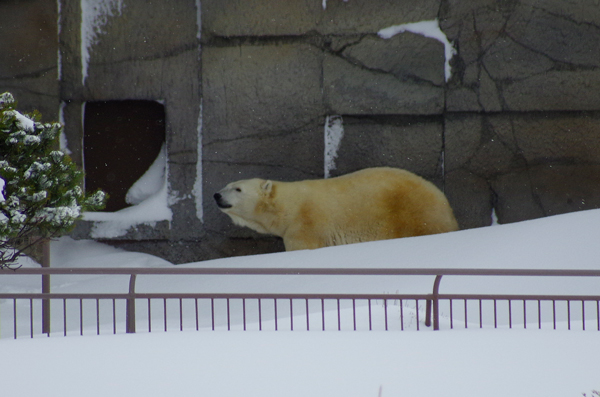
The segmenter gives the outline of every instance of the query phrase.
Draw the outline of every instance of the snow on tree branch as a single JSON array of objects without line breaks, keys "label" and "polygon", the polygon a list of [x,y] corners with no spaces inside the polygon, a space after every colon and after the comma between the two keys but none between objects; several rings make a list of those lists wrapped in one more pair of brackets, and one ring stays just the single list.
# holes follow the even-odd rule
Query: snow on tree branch
[{"label": "snow on tree branch", "polygon": [[29,245],[38,240],[67,233],[81,216],[82,211],[102,208],[106,200],[105,192],[100,191],[88,196],[81,189],[83,174],[65,153],[56,150],[62,126],[58,123],[41,123],[37,121],[40,116],[36,111],[31,115],[23,114],[14,109],[15,101],[10,93],[0,94],[0,268],[10,267]]}]

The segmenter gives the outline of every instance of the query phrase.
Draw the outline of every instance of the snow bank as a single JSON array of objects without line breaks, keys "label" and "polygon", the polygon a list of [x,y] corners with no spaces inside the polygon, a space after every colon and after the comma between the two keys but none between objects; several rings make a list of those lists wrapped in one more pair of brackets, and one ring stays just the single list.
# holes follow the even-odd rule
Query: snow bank
[{"label": "snow bank", "polygon": [[600,246],[597,242],[597,237],[600,233],[600,210],[589,210],[521,222],[434,235],[379,241],[326,248],[213,260],[196,263],[205,266],[278,267],[282,266],[297,267],[390,267],[415,268],[490,268],[494,269],[511,268],[552,269],[599,269]]},{"label": "snow bank", "polygon": [[[600,346],[594,324],[585,331],[538,330],[533,327],[523,330],[456,329],[431,332],[423,326],[421,332],[337,332],[302,331],[301,320],[295,332],[159,332],[161,325],[154,326],[152,334],[10,339],[13,302],[0,302],[2,359],[14,368],[27,368],[0,377],[3,395],[85,396],[96,397],[141,395],[149,397],[169,395],[188,396],[332,397],[422,395],[474,397],[536,396],[553,397],[576,396],[599,388],[598,365]],[[598,269],[600,222],[600,209],[511,224],[436,235],[311,250],[231,258],[181,265],[188,267],[426,267],[479,268]],[[321,292],[350,290],[354,292],[430,292],[432,278],[357,277],[347,278],[301,276],[277,277],[273,276],[139,277],[136,289],[140,292],[164,291],[194,292]],[[145,267],[172,266],[167,261],[145,254],[128,252],[91,241],[79,241],[63,238],[52,242],[52,267]],[[518,282],[496,277],[488,287],[471,277],[449,277],[443,279],[440,293],[472,292],[535,293],[549,287],[552,293],[597,294],[598,280],[588,283],[574,277],[549,285],[536,278],[524,278]],[[127,292],[127,276],[68,276],[52,277],[52,291],[59,293],[83,291]],[[39,292],[39,277],[10,276],[10,284],[1,280],[0,291]],[[24,335],[28,335],[28,301],[23,299],[18,308]],[[69,319],[70,335],[78,334],[79,308],[74,304]],[[95,334],[95,304],[88,307],[94,320],[84,334]],[[51,313],[60,317],[52,323],[61,328],[62,302]],[[231,319],[236,322],[239,316],[232,301]],[[159,323],[162,317],[162,302],[156,306]],[[216,321],[223,325],[224,313],[218,311]],[[390,310],[390,319],[397,318],[397,310]],[[179,315],[177,301],[172,313]],[[595,307],[590,317],[595,321]],[[24,266],[37,266],[29,261]]]},{"label": "snow bank", "polygon": [[378,32],[379,38],[388,39],[400,33],[407,32],[407,31],[440,41],[444,45],[445,51],[445,78],[447,82],[451,78],[451,72],[450,61],[456,53],[456,51],[443,32],[440,28],[438,20],[437,19],[429,21],[423,21],[392,26],[383,29]]}]

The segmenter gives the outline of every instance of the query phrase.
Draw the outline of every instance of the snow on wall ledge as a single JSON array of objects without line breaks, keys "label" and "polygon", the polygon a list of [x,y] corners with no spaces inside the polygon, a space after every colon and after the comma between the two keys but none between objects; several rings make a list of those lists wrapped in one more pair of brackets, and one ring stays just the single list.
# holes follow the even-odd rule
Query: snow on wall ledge
[{"label": "snow on wall ledge", "polygon": [[83,213],[83,220],[88,221],[95,221],[89,237],[97,239],[106,238],[114,238],[126,235],[130,229],[142,224],[154,227],[157,222],[165,220],[172,221],[172,213],[168,205],[168,183],[165,181],[160,191],[156,194],[143,201],[139,204],[114,212],[87,212]]},{"label": "snow on wall ledge", "polygon": [[[440,28],[438,19],[430,20],[391,26],[383,29],[378,32],[378,36],[384,39],[388,39],[400,33],[409,32],[417,34],[440,41],[444,45],[445,51],[445,81],[449,80],[451,76],[451,72],[450,61],[457,52]],[[322,0],[322,6],[323,10],[327,10],[327,0]],[[344,0],[342,1],[346,2],[349,0]]]},{"label": "snow on wall ledge", "polygon": [[384,39],[388,39],[400,33],[409,32],[417,34],[440,41],[444,45],[445,51],[445,80],[448,81],[451,76],[451,72],[450,61],[457,52],[439,26],[439,22],[436,18],[435,20],[417,22],[391,26],[380,30],[377,35]]},{"label": "snow on wall ledge", "polygon": [[147,171],[133,184],[127,193],[125,199],[128,204],[137,205],[158,193],[162,189],[166,177],[165,173],[166,169],[166,148],[164,142],[158,156]]},{"label": "snow on wall ledge", "polygon": [[137,181],[133,185],[127,193],[127,202],[136,205],[114,212],[85,212],[82,220],[95,222],[90,235],[93,238],[114,238],[126,235],[129,230],[137,225],[145,224],[154,227],[158,221],[172,221],[172,212],[169,207],[168,180],[167,176],[168,172],[166,150],[164,143],[156,159],[145,174]]}]

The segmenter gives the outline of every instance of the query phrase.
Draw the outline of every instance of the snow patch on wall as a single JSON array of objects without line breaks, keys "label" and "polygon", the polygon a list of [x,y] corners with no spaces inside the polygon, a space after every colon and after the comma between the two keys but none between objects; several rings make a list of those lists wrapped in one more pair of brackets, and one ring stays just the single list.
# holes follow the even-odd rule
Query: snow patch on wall
[{"label": "snow patch on wall", "polygon": [[196,215],[199,220],[203,223],[203,184],[202,153],[202,137],[203,117],[202,119],[203,111],[203,103],[201,99],[197,127],[197,151],[196,174],[196,179],[191,193],[195,196]]},{"label": "snow patch on wall", "polygon": [[180,195],[180,192],[172,189],[169,186],[169,193],[167,201],[167,202],[170,208],[171,207],[181,201],[192,198],[192,194],[188,194]]},{"label": "snow patch on wall", "polygon": [[[327,6],[327,0],[322,0],[322,6],[323,10],[326,10]],[[348,2],[348,0],[343,0],[344,2]]]},{"label": "snow patch on wall", "polygon": [[[68,141],[63,128],[60,133],[59,138],[59,147],[61,151],[68,155],[72,155],[72,151],[68,149]],[[62,100],[59,106],[59,123],[63,126],[65,125],[64,116],[64,109],[66,105],[67,104],[63,101]]]},{"label": "snow patch on wall", "polygon": [[440,41],[444,45],[445,51],[445,80],[448,81],[451,76],[451,72],[450,61],[457,52],[439,26],[439,22],[436,18],[435,20],[423,21],[392,26],[382,29],[378,32],[378,36],[384,39],[388,39],[400,33],[409,32],[417,34]]},{"label": "snow patch on wall", "polygon": [[496,226],[501,224],[498,222],[498,218],[496,213],[496,209],[494,208],[492,209],[491,220],[491,226]]},{"label": "snow patch on wall", "polygon": [[201,29],[202,25],[201,20],[201,1],[199,0],[195,0],[196,2],[197,22],[197,36],[196,34],[197,39],[201,39]]},{"label": "snow patch on wall", "polygon": [[326,178],[330,177],[330,171],[335,170],[336,167],[335,162],[340,145],[344,134],[343,121],[342,117],[337,115],[326,116],[324,131],[324,139],[325,143],[324,158],[324,177]]},{"label": "snow patch on wall", "polygon": [[91,238],[113,238],[125,235],[129,229],[137,225],[144,224],[155,226],[157,221],[172,220],[172,212],[169,207],[168,180],[167,176],[168,172],[166,150],[164,144],[157,158],[148,170],[130,189],[127,194],[127,202],[136,205],[114,212],[83,212],[83,219],[87,221],[95,221],[90,234]]},{"label": "snow patch on wall", "polygon": [[123,0],[81,0],[81,51],[82,73],[82,84],[84,84],[87,77],[91,46],[98,42],[97,36],[104,33],[103,28],[108,21],[109,17],[114,17],[116,12],[121,16],[123,4]]},{"label": "snow patch on wall", "polygon": [[[196,210],[196,217],[203,223],[203,179],[202,156],[202,140],[203,118],[203,105],[202,98],[200,98],[199,111],[197,125],[197,141],[196,178],[191,193],[194,198]],[[201,40],[202,18],[201,0],[196,0],[197,24],[197,39]],[[201,45],[198,43],[198,54],[199,60],[201,55]]]}]

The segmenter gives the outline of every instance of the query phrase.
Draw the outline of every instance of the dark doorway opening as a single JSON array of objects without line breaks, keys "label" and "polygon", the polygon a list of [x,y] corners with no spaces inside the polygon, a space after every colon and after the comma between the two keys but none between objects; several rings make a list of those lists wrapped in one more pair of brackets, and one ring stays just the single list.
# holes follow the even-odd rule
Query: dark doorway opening
[{"label": "dark doorway opening", "polygon": [[149,168],[157,157],[165,140],[165,111],[163,105],[155,101],[135,100],[124,100],[122,101],[108,101],[86,102],[84,114],[84,137],[83,142],[84,152],[85,183],[86,191],[92,192],[100,188],[110,195],[105,211],[113,212],[130,206],[125,200],[128,190]]}]

